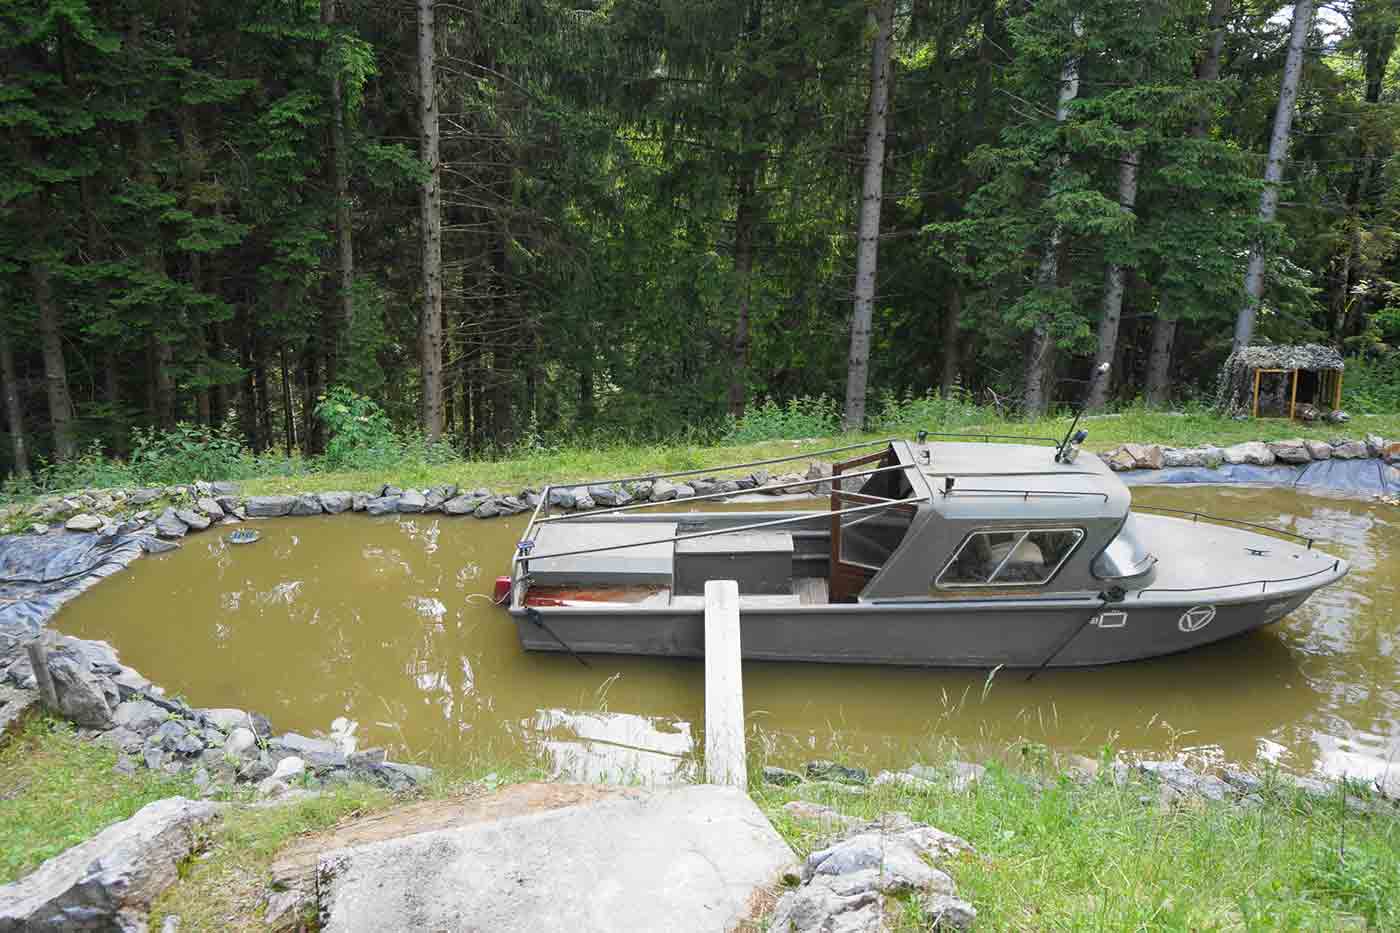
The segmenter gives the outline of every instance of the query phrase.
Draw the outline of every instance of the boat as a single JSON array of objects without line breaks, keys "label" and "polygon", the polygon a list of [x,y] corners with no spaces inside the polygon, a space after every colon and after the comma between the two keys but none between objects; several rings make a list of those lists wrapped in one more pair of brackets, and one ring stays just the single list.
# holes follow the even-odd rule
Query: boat
[{"label": "boat", "polygon": [[[929,434],[883,440],[746,464],[574,484],[613,493],[598,498],[622,501],[639,486],[703,475],[734,480],[739,471],[840,454],[829,478],[784,483],[784,510],[700,510],[699,505],[733,495],[725,489],[670,502],[636,501],[590,511],[552,509],[552,487],[544,490],[498,590],[526,651],[703,657],[706,581],[733,580],[738,584],[742,657],[746,659],[964,668],[1073,668],[1139,660],[1185,651],[1273,624],[1348,572],[1347,562],[1323,551],[1309,538],[1262,525],[1133,504],[1128,486],[1096,456],[1080,453],[1085,431],[1061,439]],[[830,501],[813,508],[814,490]]]}]

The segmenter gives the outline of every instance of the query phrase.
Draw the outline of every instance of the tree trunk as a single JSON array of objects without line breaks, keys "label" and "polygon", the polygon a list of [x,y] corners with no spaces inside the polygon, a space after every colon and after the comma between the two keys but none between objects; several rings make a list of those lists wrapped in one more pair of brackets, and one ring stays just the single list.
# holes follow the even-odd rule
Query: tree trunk
[{"label": "tree trunk", "polygon": [[[222,425],[227,416],[230,405],[230,394],[228,384],[221,381],[212,386],[211,418],[210,423],[211,427],[218,427]],[[215,321],[210,326],[212,338],[210,355],[217,361],[223,363],[226,359],[226,343],[223,323]]]},{"label": "tree trunk", "polygon": [[[1095,359],[1095,371],[1103,363],[1115,364],[1124,290],[1125,266],[1111,261],[1107,266],[1102,311],[1098,334],[1098,348]],[[1139,152],[1134,150],[1124,154],[1119,170],[1118,202],[1121,210],[1130,214],[1134,211],[1137,191]],[[1088,405],[1089,410],[1100,410],[1106,401],[1112,380],[1112,374],[1092,381]]]},{"label": "tree trunk", "polygon": [[29,457],[23,417],[23,411],[19,396],[17,377],[7,327],[0,327],[0,393],[3,397],[12,450],[13,472],[16,477],[26,477],[29,473]]},{"label": "tree trunk", "polygon": [[39,314],[38,324],[40,333],[49,411],[54,437],[54,460],[62,462],[76,455],[76,442],[72,406],[62,345],[62,313],[53,293],[48,268],[44,261],[36,259],[30,263],[30,277]]},{"label": "tree trunk", "polygon": [[[1148,404],[1154,406],[1166,405],[1170,399],[1171,354],[1175,343],[1177,320],[1164,312],[1165,301],[1159,306],[1153,322],[1151,354],[1148,361],[1145,397]],[[1226,22],[1232,10],[1232,0],[1213,0],[1209,18],[1210,42],[1195,74],[1199,81],[1215,81],[1219,78],[1226,31]],[[1198,139],[1206,137],[1212,122],[1212,115],[1208,106],[1203,103],[1189,132],[1191,136]]]},{"label": "tree trunk", "polygon": [[850,432],[864,428],[873,312],[876,290],[879,237],[882,201],[887,107],[891,80],[892,36],[894,0],[880,0],[876,15],[876,32],[871,55],[870,90],[866,129],[862,199],[859,212],[856,279],[851,327],[848,374],[843,427]]},{"label": "tree trunk", "polygon": [[[1054,367],[1055,340],[1050,322],[1042,319],[1036,322],[1032,331],[1023,395],[1023,411],[1032,417],[1044,414],[1048,406],[1047,384]],[[1056,223],[1047,240],[1037,271],[1035,287],[1041,290],[1054,289],[1058,284],[1060,252],[1063,244],[1063,228]],[[1077,97],[1079,88],[1079,59],[1071,56],[1064,64],[1060,78],[1055,122],[1061,125],[1067,121],[1070,103]],[[1052,178],[1063,170],[1069,160],[1063,152],[1057,156],[1051,175]],[[1081,20],[1076,16],[1072,28],[1076,38],[1081,32]]]},{"label": "tree trunk", "polygon": [[284,422],[284,439],[286,456],[290,458],[296,445],[296,435],[293,398],[290,382],[289,367],[284,344],[279,349]]},{"label": "tree trunk", "polygon": [[[1271,224],[1275,218],[1303,62],[1304,49],[1311,25],[1313,13],[1313,0],[1300,0],[1294,5],[1292,24],[1279,97],[1275,113],[1257,219],[1261,227]],[[1235,351],[1249,346],[1253,338],[1259,303],[1263,294],[1265,260],[1262,244],[1256,241],[1251,249],[1244,283],[1246,299],[1237,316],[1233,344]]]},{"label": "tree trunk", "polygon": [[[347,146],[345,101],[342,82],[338,71],[332,74],[331,85],[332,116],[331,125],[332,162],[336,203],[337,251],[339,282],[340,337],[337,350],[328,349],[329,355],[340,356],[349,352],[354,313],[353,291],[354,267],[352,216],[349,186],[349,154]],[[321,0],[322,22],[333,27],[337,17],[337,0]]]},{"label": "tree trunk", "polygon": [[948,302],[943,311],[941,323],[941,353],[940,396],[944,399],[950,399],[957,383],[959,364],[959,332],[963,298],[960,282],[954,281],[948,295]]},{"label": "tree trunk", "polygon": [[441,191],[441,169],[439,155],[439,132],[435,77],[435,16],[433,0],[417,0],[418,110],[420,133],[420,156],[427,172],[419,191],[421,260],[422,264],[422,303],[420,315],[421,403],[422,430],[427,441],[435,443],[441,436],[443,419],[442,374],[443,331],[442,324]]},{"label": "tree trunk", "polygon": [[750,343],[750,320],[753,266],[753,239],[757,215],[756,192],[758,165],[755,159],[741,169],[738,185],[735,228],[735,269],[738,289],[737,300],[738,311],[733,334],[728,409],[731,416],[738,418],[743,416],[747,397],[747,383]]}]

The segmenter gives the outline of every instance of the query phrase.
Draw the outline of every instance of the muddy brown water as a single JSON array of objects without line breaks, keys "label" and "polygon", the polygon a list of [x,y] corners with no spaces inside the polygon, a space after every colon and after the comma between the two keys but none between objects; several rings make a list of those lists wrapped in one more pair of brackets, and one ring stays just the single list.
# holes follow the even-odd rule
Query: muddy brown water
[{"label": "muddy brown water", "polygon": [[[344,516],[259,522],[260,543],[229,547],[214,533],[192,536],[178,552],[144,559],[78,598],[56,619],[59,630],[112,642],[125,662],[198,706],[237,706],[267,713],[276,728],[314,734],[342,715],[357,721],[361,746],[386,745],[398,756],[439,764],[537,760],[578,778],[663,779],[692,768],[703,725],[703,664],[695,661],[593,656],[587,669],[567,656],[524,653],[507,615],[489,604],[492,580],[504,572],[524,520]],[[1136,488],[1136,501],[1268,523],[1319,539],[1323,548],[1353,562],[1351,575],[1272,628],[1183,655],[1087,671],[996,674],[802,664],[745,663],[745,697],[755,748],[780,765],[831,756],[877,769],[957,753],[972,756],[1015,754],[1025,746],[1093,754],[1106,745],[1141,756],[1187,752],[1207,761],[1276,762],[1295,771],[1373,776],[1400,759],[1400,623],[1395,609],[1400,582],[1400,513],[1390,506],[1258,488]]]}]

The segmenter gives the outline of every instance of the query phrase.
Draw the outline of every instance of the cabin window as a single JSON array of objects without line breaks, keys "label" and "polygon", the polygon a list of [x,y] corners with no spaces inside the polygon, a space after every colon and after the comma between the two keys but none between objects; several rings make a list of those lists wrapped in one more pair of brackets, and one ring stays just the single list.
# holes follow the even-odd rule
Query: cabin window
[{"label": "cabin window", "polygon": [[1052,578],[1084,537],[1082,529],[1037,529],[1033,530],[1003,530],[975,532],[967,537],[934,582],[936,587],[1015,586],[1032,586],[1045,584]]}]

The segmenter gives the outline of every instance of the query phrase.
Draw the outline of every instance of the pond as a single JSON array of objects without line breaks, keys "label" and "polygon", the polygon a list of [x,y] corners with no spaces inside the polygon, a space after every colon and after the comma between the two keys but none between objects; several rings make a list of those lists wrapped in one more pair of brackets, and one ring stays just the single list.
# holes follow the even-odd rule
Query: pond
[{"label": "pond", "polygon": [[[340,715],[357,721],[361,746],[386,745],[394,756],[437,764],[534,760],[577,778],[661,780],[691,769],[703,727],[703,664],[697,661],[591,656],[586,667],[566,655],[527,654],[520,649],[509,616],[489,603],[493,579],[504,572],[524,519],[485,521],[430,516],[345,516],[259,521],[260,543],[230,547],[212,533],[188,539],[180,551],[139,561],[65,607],[55,625],[65,633],[112,642],[125,662],[197,706],[234,706],[264,712],[279,731],[322,732]],[[1094,755],[1105,745],[1144,756],[1188,751],[1208,761],[1275,762],[1294,771],[1372,776],[1400,757],[1400,627],[1395,610],[1400,579],[1400,514],[1390,506],[1245,487],[1136,488],[1136,501],[1267,523],[1319,539],[1321,547],[1352,562],[1352,574],[1274,627],[1184,655],[1093,670],[997,673],[802,664],[745,663],[745,699],[755,747],[776,765],[829,756],[876,769],[947,754],[992,758],[1029,746]]]}]

